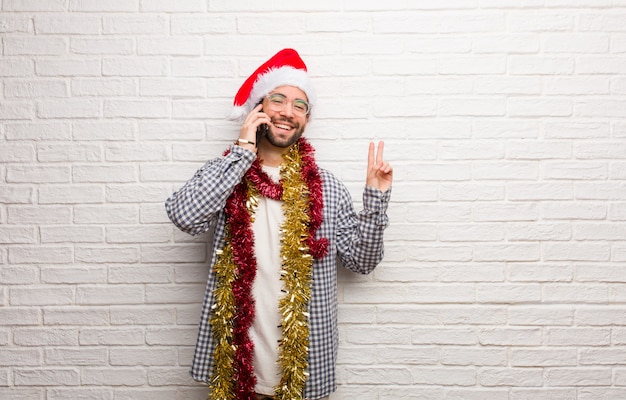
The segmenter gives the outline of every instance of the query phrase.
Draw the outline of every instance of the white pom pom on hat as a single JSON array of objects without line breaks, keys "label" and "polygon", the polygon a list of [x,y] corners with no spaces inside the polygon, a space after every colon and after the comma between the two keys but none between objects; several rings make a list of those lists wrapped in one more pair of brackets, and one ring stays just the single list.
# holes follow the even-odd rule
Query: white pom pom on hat
[{"label": "white pom pom on hat", "polygon": [[316,103],[316,95],[311,81],[307,73],[307,67],[295,49],[286,48],[278,52],[258,68],[254,72],[242,85],[234,98],[233,109],[228,119],[236,121],[243,121],[246,117],[258,103],[274,89],[281,86],[292,86],[297,87],[306,94],[308,102],[312,105]]}]

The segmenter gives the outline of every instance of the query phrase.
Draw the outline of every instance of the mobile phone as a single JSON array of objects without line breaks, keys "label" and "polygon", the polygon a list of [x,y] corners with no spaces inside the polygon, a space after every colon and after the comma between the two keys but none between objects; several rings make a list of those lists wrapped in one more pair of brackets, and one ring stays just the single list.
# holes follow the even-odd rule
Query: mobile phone
[{"label": "mobile phone", "polygon": [[[257,145],[260,143],[264,136],[268,133],[270,127],[266,124],[260,124],[257,129],[256,134],[256,141]],[[262,108],[259,112],[263,112]]]}]

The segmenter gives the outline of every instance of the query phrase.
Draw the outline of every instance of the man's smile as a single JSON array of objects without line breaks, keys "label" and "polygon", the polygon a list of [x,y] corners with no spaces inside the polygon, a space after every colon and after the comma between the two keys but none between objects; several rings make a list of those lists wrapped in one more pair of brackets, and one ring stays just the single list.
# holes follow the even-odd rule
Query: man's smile
[{"label": "man's smile", "polygon": [[283,122],[278,122],[278,121],[272,123],[273,126],[281,130],[290,131],[291,131],[295,128],[293,125]]}]

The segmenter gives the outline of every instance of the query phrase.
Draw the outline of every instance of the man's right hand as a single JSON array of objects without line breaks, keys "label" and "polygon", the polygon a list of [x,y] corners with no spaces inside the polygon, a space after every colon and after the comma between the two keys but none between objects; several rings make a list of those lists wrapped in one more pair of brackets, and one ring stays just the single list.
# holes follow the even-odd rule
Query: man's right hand
[{"label": "man's right hand", "polygon": [[244,121],[240,129],[239,139],[243,139],[255,143],[255,145],[247,143],[242,143],[239,145],[254,151],[258,145],[256,135],[257,130],[261,124],[270,124],[271,120],[267,114],[262,111],[262,104],[259,104],[250,112]]}]

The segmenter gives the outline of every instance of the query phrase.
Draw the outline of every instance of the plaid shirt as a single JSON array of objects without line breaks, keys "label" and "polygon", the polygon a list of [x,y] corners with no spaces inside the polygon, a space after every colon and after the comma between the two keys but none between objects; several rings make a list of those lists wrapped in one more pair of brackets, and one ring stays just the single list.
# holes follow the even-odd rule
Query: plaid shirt
[{"label": "plaid shirt", "polygon": [[[314,262],[312,296],[309,306],[310,319],[309,374],[305,389],[305,398],[316,399],[328,395],[335,390],[335,368],[338,344],[337,311],[337,261],[341,260],[343,266],[355,272],[366,274],[371,272],[383,258],[383,231],[389,223],[386,213],[391,190],[384,193],[374,188],[365,187],[363,197],[363,210],[357,214],[354,210],[350,194],[345,186],[330,172],[320,169],[320,173],[323,184],[324,219],[317,236],[329,238],[328,255]],[[184,186],[167,200],[166,209],[169,217],[179,229],[193,235],[215,229],[212,252],[211,265],[215,264],[217,251],[224,246],[225,214],[223,210],[228,197],[250,167],[256,156],[253,152],[234,145],[228,155],[208,161]],[[215,284],[215,276],[212,270],[209,276],[202,311],[191,374],[195,380],[209,383],[211,374],[214,340],[209,322]]]}]

